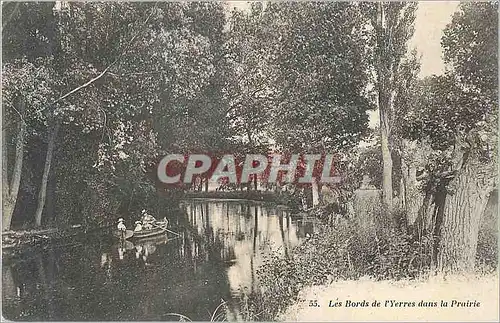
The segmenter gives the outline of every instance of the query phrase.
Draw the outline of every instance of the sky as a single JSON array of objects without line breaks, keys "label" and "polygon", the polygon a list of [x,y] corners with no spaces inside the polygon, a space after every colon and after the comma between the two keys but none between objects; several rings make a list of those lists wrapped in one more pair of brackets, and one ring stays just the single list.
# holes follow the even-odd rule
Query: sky
[{"label": "sky", "polygon": [[421,76],[423,77],[435,74],[440,75],[444,70],[444,66],[442,56],[440,41],[443,34],[443,31],[447,24],[451,22],[452,16],[457,9],[459,2],[455,1],[423,1],[418,3],[418,7],[415,24],[415,31],[414,36],[410,42],[410,46],[416,48],[418,52],[422,55],[421,60]]},{"label": "sky", "polygon": [[[421,67],[420,76],[424,77],[432,75],[441,75],[444,71],[444,65],[443,61],[440,41],[443,34],[443,31],[447,24],[451,22],[452,16],[459,6],[459,1],[419,1],[415,23],[415,33],[409,44],[410,48],[415,48],[421,57]],[[238,8],[243,10],[249,8],[250,4],[246,1],[227,1],[229,6]],[[379,124],[378,110],[369,112],[370,122],[370,127],[374,127]]]},{"label": "sky", "polygon": [[[421,64],[420,77],[443,74],[444,70],[444,63],[442,55],[441,38],[443,35],[443,31],[447,24],[451,22],[453,14],[458,9],[459,1],[420,1],[418,7],[416,15],[414,35],[409,44],[410,48],[415,48],[421,57]],[[379,110],[374,111],[369,111],[369,126],[373,128],[379,125]]]}]

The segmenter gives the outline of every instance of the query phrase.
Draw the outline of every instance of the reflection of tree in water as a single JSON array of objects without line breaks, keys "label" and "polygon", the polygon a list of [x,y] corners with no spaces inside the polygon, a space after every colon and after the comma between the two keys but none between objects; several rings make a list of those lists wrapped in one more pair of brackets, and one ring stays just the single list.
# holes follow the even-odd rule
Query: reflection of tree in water
[{"label": "reflection of tree in water", "polygon": [[284,250],[284,254],[287,259],[289,257],[288,248],[288,239],[285,239],[284,224],[283,226],[284,219],[281,213],[281,210],[279,210],[278,219],[279,217],[279,223],[280,233]]},{"label": "reflection of tree in water", "polygon": [[7,318],[33,320],[166,320],[165,314],[171,312],[181,313],[195,320],[209,320],[211,312],[219,305],[221,297],[228,302],[228,315],[236,319],[240,310],[237,297],[247,297],[258,290],[256,270],[262,262],[262,253],[272,248],[286,245],[288,249],[297,243],[296,222],[292,223],[287,212],[250,203],[212,203],[194,203],[186,209],[186,213],[178,216],[180,237],[165,243],[151,242],[149,248],[143,240],[124,246],[122,261],[118,253],[119,244],[111,241],[90,240],[70,248],[52,248],[52,253],[42,252],[24,256],[18,260],[4,263],[3,276],[4,312]]},{"label": "reflection of tree in water", "polygon": [[185,204],[187,213],[188,227],[191,235],[195,238],[195,244],[203,243],[209,252],[221,252],[220,260],[212,256],[209,261],[219,261],[225,264],[227,268],[230,288],[235,302],[229,302],[229,309],[234,311],[233,319],[238,319],[238,298],[243,298],[255,293],[258,285],[256,271],[262,263],[262,253],[266,253],[273,249],[281,249],[283,256],[287,256],[292,245],[297,243],[297,232],[286,209],[282,209],[274,207],[266,207],[260,204],[240,202],[236,203],[226,202],[222,203],[218,202],[192,201]]},{"label": "reflection of tree in water", "polygon": [[106,276],[105,271],[101,276],[100,271],[101,262],[92,262],[87,259],[98,259],[98,247],[91,248],[80,245],[68,252],[68,250],[51,248],[47,251],[37,250],[35,257],[24,257],[20,261],[7,265],[13,276],[13,284],[18,287],[18,301],[11,307],[4,307],[4,313],[12,314],[13,318],[23,318],[31,320],[82,320],[95,317],[106,319],[99,310],[103,307],[93,302],[96,291],[94,286],[106,286]]},{"label": "reflection of tree in water", "polygon": [[[194,261],[226,261],[234,258],[234,250],[231,245],[229,236],[222,230],[219,228],[216,233],[210,223],[210,216],[207,207],[200,206],[198,210],[202,221],[195,216],[196,211],[190,219],[192,224],[184,233],[184,250],[183,254],[190,257]],[[195,227],[197,223],[200,227]]]}]

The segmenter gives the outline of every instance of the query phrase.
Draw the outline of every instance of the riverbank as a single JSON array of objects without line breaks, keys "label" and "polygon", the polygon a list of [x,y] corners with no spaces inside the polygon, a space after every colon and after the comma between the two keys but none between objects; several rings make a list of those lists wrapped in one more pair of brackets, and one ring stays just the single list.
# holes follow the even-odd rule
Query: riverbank
[{"label": "riverbank", "polygon": [[[405,321],[423,320],[432,321],[443,319],[456,320],[492,320],[498,317],[498,268],[495,263],[487,263],[478,259],[476,273],[472,276],[439,278],[431,275],[432,239],[425,236],[418,240],[409,233],[395,226],[382,211],[372,214],[374,221],[369,226],[358,218],[334,218],[328,208],[323,207],[306,211],[308,215],[322,220],[316,227],[316,231],[302,244],[290,250],[285,257],[279,254],[271,255],[265,262],[266,266],[259,268],[258,276],[263,288],[251,301],[251,318],[256,317],[260,320],[273,321],[363,321],[367,320],[384,321],[392,317]],[[371,302],[376,301],[415,302],[415,308],[386,307],[382,303],[380,308],[366,307],[352,308],[346,307],[346,300]],[[484,305],[481,309],[462,308],[450,310],[440,306],[440,300],[454,300],[464,302],[476,300]],[[428,302],[438,302],[438,307],[418,306],[419,301]],[[342,304],[339,308],[329,306],[330,301]]]},{"label": "riverbank", "polygon": [[[498,273],[479,276],[432,277],[424,280],[378,281],[364,278],[359,280],[337,281],[327,285],[304,288],[299,294],[299,300],[276,319],[280,321],[397,321],[484,321],[499,322],[499,280]],[[354,301],[366,301],[365,307],[346,307],[347,300]],[[380,307],[372,307],[374,301],[380,301]],[[317,301],[318,307],[309,306],[311,301]],[[329,303],[333,305],[338,301],[342,306],[328,307]],[[447,302],[447,307],[442,306],[442,301]],[[405,304],[396,302],[409,302]]]},{"label": "riverbank", "polygon": [[210,199],[225,200],[246,200],[266,202],[270,202],[278,204],[285,205],[291,207],[298,207],[298,200],[292,195],[286,192],[277,193],[273,191],[256,191],[252,190],[248,191],[236,191],[191,191],[185,192],[182,196],[183,199],[198,198]]},{"label": "riverbank", "polygon": [[61,241],[70,242],[76,239],[84,239],[90,234],[107,229],[107,227],[93,228],[92,229],[86,228],[80,225],[75,225],[65,228],[54,228],[10,231],[2,232],[2,257],[10,257],[27,250],[31,248],[37,248],[49,245]]}]

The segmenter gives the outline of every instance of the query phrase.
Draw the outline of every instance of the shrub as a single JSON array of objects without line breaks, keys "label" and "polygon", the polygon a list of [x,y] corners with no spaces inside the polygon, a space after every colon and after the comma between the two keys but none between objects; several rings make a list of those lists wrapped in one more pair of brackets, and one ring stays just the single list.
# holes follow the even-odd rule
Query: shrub
[{"label": "shrub", "polygon": [[363,276],[369,276],[379,280],[384,279],[394,279],[415,278],[427,271],[430,266],[432,241],[427,238],[415,240],[410,236],[393,226],[384,224],[378,226],[374,231],[368,232],[361,229],[355,221],[345,221],[331,226],[321,226],[321,231],[315,234],[302,244],[293,249],[289,257],[285,258],[276,252],[266,257],[263,265],[258,269],[258,276],[262,286],[261,294],[254,297],[262,300],[254,306],[263,308],[254,311],[264,314],[258,319],[272,320],[289,305],[298,300],[299,291],[306,286],[310,286],[328,284],[336,280],[358,279]]}]

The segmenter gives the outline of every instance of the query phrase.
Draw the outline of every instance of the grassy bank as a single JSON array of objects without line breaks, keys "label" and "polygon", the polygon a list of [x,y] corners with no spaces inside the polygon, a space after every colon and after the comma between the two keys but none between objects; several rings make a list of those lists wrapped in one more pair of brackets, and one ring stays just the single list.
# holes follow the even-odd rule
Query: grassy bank
[{"label": "grassy bank", "polygon": [[[345,281],[355,284],[361,279],[367,279],[375,282],[426,281],[430,276],[432,248],[432,240],[428,238],[417,239],[401,231],[385,221],[388,217],[381,216],[376,222],[378,226],[368,229],[355,221],[345,220],[329,225],[320,225],[319,230],[306,241],[292,250],[286,259],[277,253],[266,258],[265,265],[258,269],[258,278],[262,287],[259,293],[253,296],[249,302],[249,317],[254,320],[276,320],[284,315],[288,308],[300,305],[304,299],[303,291],[309,288],[330,286]],[[483,274],[491,274],[497,267],[483,268]],[[359,297],[363,299],[364,293],[363,288],[359,289]],[[312,214],[322,213],[317,209],[308,212]],[[287,320],[294,320],[293,316],[283,316]],[[327,221],[329,216],[319,216]],[[332,316],[323,318],[323,320],[331,320]]]},{"label": "grassy bank", "polygon": [[99,235],[101,234],[103,230],[110,230],[106,227],[89,229],[78,225],[65,228],[55,228],[26,230],[8,231],[2,233],[2,257],[12,257],[24,252],[29,249],[40,248],[56,244],[64,244],[87,239],[92,236]]}]

